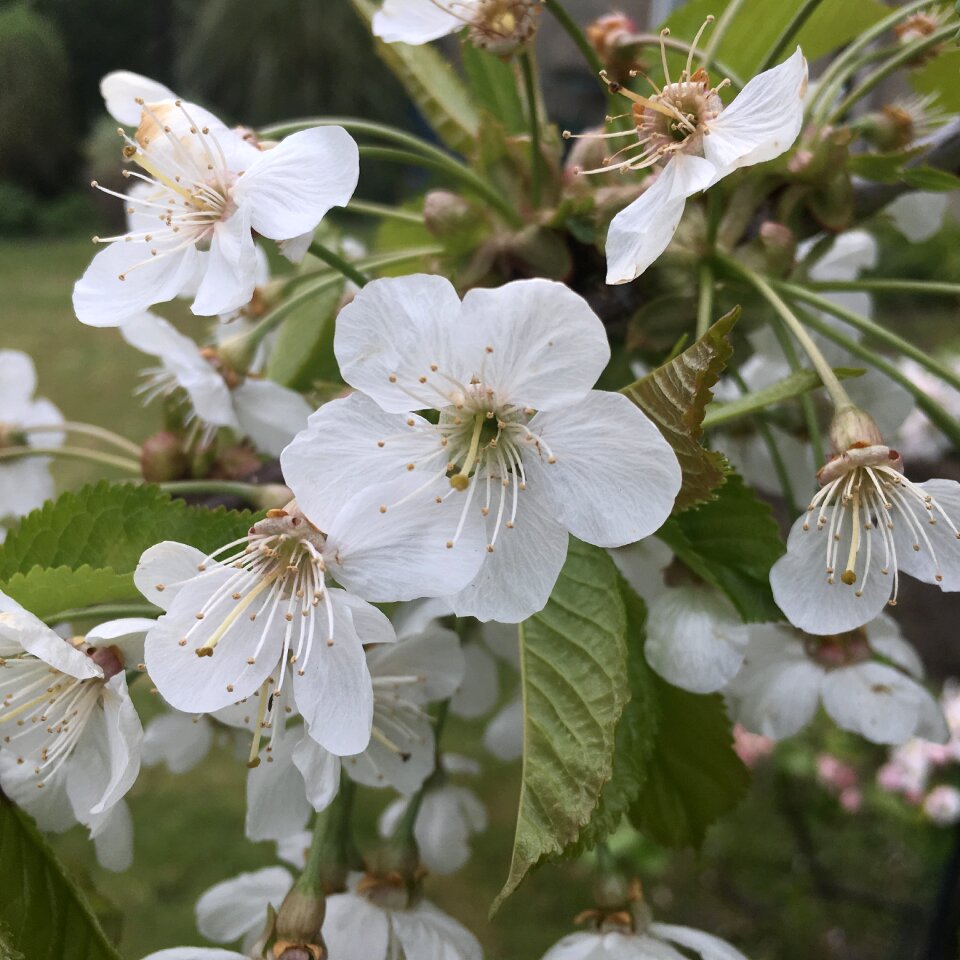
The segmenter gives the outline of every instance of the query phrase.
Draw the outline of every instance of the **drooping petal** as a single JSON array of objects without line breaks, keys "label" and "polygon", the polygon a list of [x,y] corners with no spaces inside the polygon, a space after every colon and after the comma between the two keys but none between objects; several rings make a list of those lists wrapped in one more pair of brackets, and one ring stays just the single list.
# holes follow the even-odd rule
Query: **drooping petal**
[{"label": "drooping petal", "polygon": [[421,491],[422,478],[409,474],[394,483],[368,487],[352,497],[326,528],[328,535],[326,555],[328,572],[350,591],[372,602],[384,602],[450,594],[464,587],[474,577],[485,556],[484,522],[479,509],[468,511],[459,536],[454,540],[463,507],[463,491],[448,497],[438,504],[434,498],[450,491],[449,484]]},{"label": "drooping petal", "polygon": [[610,225],[606,241],[607,273],[606,280],[607,284],[618,284],[632,281],[646,270],[668,246],[682,218],[687,197],[706,188],[715,177],[716,169],[712,163],[695,156],[677,155],[671,159],[641,196],[616,215]]},{"label": "drooping petal", "polygon": [[[486,554],[479,571],[467,586],[449,598],[457,616],[472,616],[482,621],[495,620],[506,623],[518,623],[544,608],[566,558],[569,537],[565,528],[554,518],[551,507],[532,478],[522,492],[514,528],[501,527],[492,553]],[[491,541],[495,527],[494,510],[487,518],[487,533]]]},{"label": "drooping petal", "polygon": [[[89,721],[90,733],[83,738],[91,736],[102,737],[102,744],[108,761],[109,779],[103,788],[102,795],[91,805],[90,812],[95,815],[105,812],[127,793],[136,780],[140,769],[140,754],[143,732],[139,717],[129,695],[125,675],[121,672],[110,679],[105,686],[102,695],[102,726],[94,726],[96,720]],[[71,769],[71,781],[75,774]],[[77,762],[81,759],[78,751]]]},{"label": "drooping petal", "polygon": [[[862,545],[856,556],[856,581],[851,586],[842,582],[840,576],[850,551],[852,520],[848,507],[832,506],[826,509],[828,522],[818,528],[816,512],[804,513],[792,526],[787,543],[787,552],[771,568],[770,581],[776,603],[793,625],[811,634],[820,635],[840,633],[862,626],[882,611],[893,590],[893,574],[881,572],[884,559],[882,542],[873,543],[870,573],[864,578],[867,548]],[[845,511],[839,540],[836,544],[837,568],[832,575],[827,572],[827,553],[833,509]],[[863,532],[863,539],[870,535],[880,542],[880,536],[874,530]]]},{"label": "drooping petal", "polygon": [[394,644],[381,646],[368,651],[367,660],[372,675],[379,683],[385,695],[391,695],[391,678],[417,677],[416,685],[406,682],[395,688],[397,695],[416,703],[427,703],[448,698],[455,692],[465,676],[465,660],[458,635],[453,631],[436,625]]},{"label": "drooping petal", "polygon": [[29,653],[63,673],[78,679],[102,677],[102,670],[80,650],[54,632],[36,617],[24,610],[0,613],[0,640],[17,644]]},{"label": "drooping petal", "polygon": [[359,174],[359,150],[355,141],[341,126],[322,126],[297,132],[285,138],[278,146],[260,153],[234,187],[233,196],[238,205],[249,209],[251,226],[259,233],[274,240],[289,240],[314,229],[332,207],[346,205],[355,190]]},{"label": "drooping petal", "polygon": [[407,710],[400,711],[390,705],[376,701],[373,724],[375,732],[365,750],[357,755],[343,758],[343,767],[356,782],[370,787],[391,787],[405,795],[411,794],[420,788],[435,767],[435,742],[432,723],[427,714],[415,714]]},{"label": "drooping petal", "polygon": [[332,754],[321,746],[311,736],[303,736],[293,750],[293,762],[301,773],[306,789],[307,800],[315,810],[322,811],[331,803],[338,793],[340,781],[341,761],[339,757]]},{"label": "drooping petal", "polygon": [[248,211],[241,207],[231,215],[218,221],[214,228],[204,272],[191,307],[193,314],[201,316],[211,316],[228,313],[238,309],[250,302],[256,285],[256,250],[251,231],[251,223]]},{"label": "drooping petal", "polygon": [[233,400],[240,429],[251,440],[258,449],[271,456],[278,456],[299,431],[305,428],[312,409],[302,395],[270,380],[249,378],[233,391]]},{"label": "drooping petal", "polygon": [[75,314],[81,322],[94,326],[116,326],[143,313],[152,305],[169,301],[181,293],[196,273],[199,255],[193,244],[164,255],[152,256],[150,243],[142,241],[118,241],[112,243],[96,255],[74,288],[73,303]]},{"label": "drooping petal", "polygon": [[648,929],[652,935],[672,942],[697,953],[704,960],[748,960],[743,954],[726,942],[715,936],[689,927],[658,923],[652,923]]},{"label": "drooping petal", "polygon": [[406,911],[397,912],[392,915],[393,926],[406,957],[445,958],[452,960],[482,960],[483,954],[480,944],[470,931],[427,901],[421,901],[418,905]]},{"label": "drooping petal", "polygon": [[207,755],[213,740],[213,733],[210,722],[203,716],[193,716],[178,712],[170,711],[151,720],[145,729],[142,747],[142,762],[149,767],[164,762],[171,773],[177,774],[186,772],[193,768]]},{"label": "drooping petal", "polygon": [[898,667],[917,679],[921,679],[924,674],[923,663],[916,649],[903,638],[898,623],[888,614],[883,613],[866,625],[866,633],[871,649],[893,662]]},{"label": "drooping petal", "polygon": [[334,894],[327,898],[322,934],[331,956],[346,960],[387,960],[390,931],[388,915],[361,896],[352,893]]},{"label": "drooping petal", "polygon": [[286,735],[274,737],[269,745],[261,751],[259,765],[249,770],[247,777],[247,804],[245,830],[247,838],[254,841],[267,840],[278,840],[303,830],[314,812],[307,800],[303,779],[293,760],[293,752],[299,741],[291,732]]},{"label": "drooping petal", "polygon": [[486,749],[494,756],[505,763],[519,759],[523,752],[523,704],[521,696],[516,696],[505,705],[491,720],[484,731],[483,742]]},{"label": "drooping petal", "polygon": [[396,413],[449,405],[451,392],[460,384],[468,384],[471,374],[469,358],[459,357],[452,344],[453,333],[460,329],[461,303],[454,287],[445,277],[421,274],[378,279],[367,284],[337,316],[334,350],[344,380],[373,399],[385,411]]},{"label": "drooping petal", "polygon": [[539,450],[524,455],[524,464],[533,463],[557,520],[579,539],[601,546],[616,547],[642,539],[656,531],[669,516],[682,479],[676,455],[656,427],[637,406],[622,394],[592,391],[575,406],[556,412],[537,413],[528,427],[542,442]]},{"label": "drooping petal", "polygon": [[424,866],[434,874],[447,875],[454,873],[467,863],[471,854],[470,839],[472,834],[484,830],[486,825],[485,810],[471,790],[459,786],[448,785],[426,792],[415,824],[415,835]]},{"label": "drooping petal", "polygon": [[150,103],[170,99],[176,99],[176,94],[163,84],[131,71],[117,70],[106,74],[100,81],[100,92],[105,102],[106,110],[116,121],[125,126],[136,128],[140,122],[142,108],[138,100]]},{"label": "drooping petal", "polygon": [[66,768],[62,767],[54,776],[45,780],[43,789],[37,789],[37,780],[32,766],[25,762],[20,763],[20,757],[13,750],[0,750],[0,788],[9,799],[28,812],[36,821],[41,831],[62,832],[77,824],[77,820],[66,790]]},{"label": "drooping petal", "polygon": [[278,909],[293,882],[289,871],[281,867],[269,867],[255,871],[242,873],[207,889],[199,898],[195,907],[197,927],[201,935],[214,942],[229,943],[238,940],[252,930],[263,927],[268,904]]},{"label": "drooping petal", "polygon": [[660,540],[654,537],[649,537],[642,540],[609,551],[619,571],[633,588],[644,597],[649,599],[664,588],[663,573],[674,557],[671,549]]},{"label": "drooping petal", "polygon": [[438,436],[424,419],[414,414],[401,415],[384,412],[378,404],[362,393],[354,393],[347,397],[327,402],[310,416],[306,426],[283,451],[280,458],[284,479],[296,496],[299,508],[324,530],[361,485],[389,482],[405,475],[409,464],[414,464],[413,473],[424,479],[445,467],[445,459],[435,456],[418,470],[415,464],[441,450]]},{"label": "drooping petal", "polygon": [[470,642],[465,644],[462,651],[464,662],[463,678],[450,703],[450,710],[456,715],[469,720],[482,716],[490,711],[496,703],[499,690],[497,663],[483,645],[477,642]]},{"label": "drooping petal", "polygon": [[884,212],[890,217],[895,228],[911,243],[923,242],[935,236],[943,226],[950,199],[949,193],[918,191],[912,191],[900,196],[885,208]]},{"label": "drooping petal", "polygon": [[934,479],[915,485],[924,495],[933,499],[925,506],[913,496],[896,491],[904,510],[909,510],[913,523],[907,523],[901,512],[893,514],[893,535],[897,550],[897,561],[901,570],[922,581],[939,585],[945,591],[960,590],[960,513],[960,483],[954,480]]},{"label": "drooping petal", "polygon": [[664,590],[650,602],[644,655],[652,668],[672,684],[686,690],[698,693],[707,693],[720,690],[736,675],[743,661],[749,637],[749,630],[725,597],[713,588],[690,585]]},{"label": "drooping petal", "polygon": [[27,404],[35,391],[37,384],[35,366],[31,357],[22,351],[5,349],[0,351],[0,406],[6,423],[13,419],[14,411]]},{"label": "drooping petal", "polygon": [[459,335],[473,353],[474,371],[488,389],[492,389],[501,400],[542,410],[555,410],[583,400],[609,362],[610,350],[604,326],[585,300],[564,284],[544,279],[530,279],[511,282],[497,288],[474,288],[465,295],[459,325]]},{"label": "drooping petal", "polygon": [[381,645],[391,645],[397,642],[397,636],[392,622],[381,610],[366,601],[346,592],[341,592],[340,601],[349,608],[354,628],[364,647],[374,647],[368,651],[368,660]]},{"label": "drooping petal", "polygon": [[807,80],[807,65],[799,46],[789,59],[751,79],[732,102],[709,126],[709,134],[703,141],[705,157],[717,167],[717,180],[740,167],[764,162],[779,156],[792,146],[800,132],[803,118],[803,101]]},{"label": "drooping petal", "polygon": [[121,800],[98,818],[90,826],[90,836],[94,843],[97,859],[101,866],[115,872],[124,872],[131,867],[133,860],[133,818],[128,804]]},{"label": "drooping petal", "polygon": [[147,600],[167,611],[182,587],[196,578],[198,568],[207,559],[201,551],[191,546],[174,541],[164,541],[147,549],[141,557],[134,574],[134,583]]},{"label": "drooping petal", "polygon": [[414,45],[423,44],[447,35],[467,25],[472,11],[478,5],[478,0],[459,0],[452,12],[440,4],[421,0],[385,0],[383,6],[373,15],[372,28],[374,35],[388,43],[399,42]]}]

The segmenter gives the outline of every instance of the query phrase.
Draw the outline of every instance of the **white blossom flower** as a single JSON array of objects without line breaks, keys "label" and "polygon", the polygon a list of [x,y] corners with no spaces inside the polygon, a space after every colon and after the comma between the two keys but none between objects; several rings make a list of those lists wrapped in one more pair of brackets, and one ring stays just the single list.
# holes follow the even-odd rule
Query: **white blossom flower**
[{"label": "white blossom flower", "polygon": [[349,892],[328,896],[322,933],[331,957],[340,960],[391,960],[403,956],[420,960],[482,960],[482,948],[471,932],[428,901],[411,896],[404,880],[366,875],[350,877]]},{"label": "white blossom flower", "polygon": [[160,396],[168,396],[179,390],[186,391],[191,408],[187,416],[187,422],[195,421],[204,440],[208,442],[219,427],[227,428],[251,439],[258,449],[275,457],[306,424],[312,408],[301,395],[268,379],[252,375],[243,376],[223,365],[215,348],[201,348],[190,338],[180,333],[166,320],[147,313],[121,323],[120,330],[125,340],[134,347],[159,359],[161,366],[146,371],[147,378],[141,390],[147,400]]},{"label": "white blossom flower", "polygon": [[[294,701],[316,742],[338,756],[363,752],[369,740],[374,710],[373,687],[362,645],[393,642],[395,630],[383,614],[357,595],[376,601],[406,599],[432,589],[442,592],[465,581],[458,569],[437,562],[445,551],[435,526],[446,518],[411,501],[395,511],[398,521],[387,525],[376,507],[383,492],[371,486],[343,504],[321,533],[291,502],[287,510],[272,510],[244,537],[207,556],[186,545],[164,542],[145,552],[134,578],[142,593],[167,611],[146,638],[146,664],[162,696],[175,708],[192,713],[212,713],[260,692],[258,730],[284,686],[290,665]],[[326,581],[332,576],[347,589],[331,588]]]},{"label": "white blossom flower", "polygon": [[932,822],[939,826],[946,826],[954,824],[960,821],[960,790],[950,785],[942,784],[933,789],[924,799],[922,807],[925,814]]},{"label": "white blossom flower", "polygon": [[770,581],[777,604],[793,625],[811,634],[834,634],[851,630],[872,620],[888,603],[896,604],[900,571],[951,592],[960,589],[960,535],[954,518],[960,519],[960,483],[936,478],[919,484],[906,479],[900,454],[884,445],[876,425],[858,411],[851,412],[834,440],[839,453],[817,473],[821,488],[789,533],[786,554],[771,567]]},{"label": "white blossom flower", "polygon": [[[131,231],[115,237],[95,239],[109,245],[95,257],[74,290],[73,303],[78,320],[94,326],[115,326],[192,288],[196,291],[191,310],[198,315],[224,314],[249,302],[255,288],[255,247],[253,232],[277,241],[289,241],[315,229],[330,208],[347,204],[355,189],[359,168],[357,145],[343,127],[327,126],[296,132],[271,149],[261,150],[199,106],[176,99],[148,101],[136,94],[135,104],[142,109],[134,138],[124,134],[124,155],[141,169],[125,169],[123,174],[135,184],[127,196],[99,187],[125,201]],[[124,96],[108,89],[108,104],[121,115],[125,114]]]},{"label": "white blossom flower", "polygon": [[[432,873],[443,875],[455,873],[468,861],[471,852],[470,837],[487,829],[487,816],[482,802],[473,790],[450,782],[449,775],[456,773],[479,773],[479,765],[468,758],[446,755],[441,760],[443,771],[425,786],[421,804],[414,825],[414,835],[423,865]],[[391,836],[407,809],[410,800],[402,797],[392,802],[382,813],[378,826],[381,837]]]},{"label": "white blossom flower", "polygon": [[775,739],[791,736],[812,720],[820,703],[837,725],[877,743],[900,744],[915,736],[944,743],[948,732],[942,710],[920,682],[923,667],[913,647],[902,638],[896,622],[882,614],[865,627],[826,637],[804,636],[784,625],[754,626],[742,671],[726,691],[735,719],[748,730]]},{"label": "white blossom flower", "polygon": [[943,227],[950,204],[950,195],[944,192],[910,191],[897,198],[885,208],[884,212],[888,215],[895,229],[913,244],[932,239]]},{"label": "white blossom flower", "polygon": [[141,619],[114,620],[95,627],[85,636],[66,640],[7,597],[0,595],[0,720],[0,788],[35,817],[41,829],[63,831],[77,821],[89,827],[105,865],[122,870],[129,865],[130,816],[121,802],[139,773],[142,729],[127,689],[125,669],[136,668],[142,657],[143,635],[154,621]]},{"label": "white blossom flower", "polygon": [[675,83],[667,74],[665,86],[643,97],[613,82],[609,88],[633,101],[634,130],[600,135],[608,138],[629,137],[636,141],[606,160],[602,166],[582,173],[647,169],[664,164],[641,195],[613,218],[606,240],[608,284],[630,282],[645,271],[668,246],[682,218],[687,197],[708,188],[737,169],[772,160],[791,148],[801,129],[803,101],[808,68],[799,47],[789,59],[751,79],[726,108],[718,94],[726,82],[713,87],[704,68],[692,73],[692,54],[696,39],[685,69]]},{"label": "white blossom flower", "polygon": [[721,939],[690,927],[650,922],[641,931],[633,932],[628,928],[618,925],[593,931],[577,932],[564,937],[544,954],[542,960],[684,960],[691,954],[702,960],[746,960],[743,954]]},{"label": "white blossom flower", "polygon": [[198,899],[195,910],[197,927],[202,936],[216,943],[232,943],[243,939],[243,956],[249,956],[254,942],[266,924],[268,906],[278,910],[293,882],[293,877],[284,867],[275,866],[240,874],[210,887]]},{"label": "white blossom flower", "polygon": [[[36,372],[32,359],[25,353],[14,350],[0,350],[0,449],[9,445],[26,445],[32,447],[57,447],[63,444],[64,435],[56,431],[30,431],[30,427],[55,427],[64,421],[60,411],[46,398],[33,398],[36,387]],[[8,523],[39,507],[54,494],[54,484],[49,468],[49,457],[29,456],[24,458],[0,462],[0,543],[4,539]]]},{"label": "white blossom flower", "polygon": [[[676,456],[650,420],[624,396],[590,389],[610,357],[604,326],[581,298],[561,284],[539,279],[512,282],[497,289],[471,289],[461,303],[451,283],[441,276],[418,275],[372,281],[339,315],[334,348],[345,380],[361,392],[323,405],[281,457],[285,477],[307,516],[336,510],[363,477],[403,485],[379,502],[387,520],[410,497],[426,510],[453,507],[458,515],[442,535],[447,567],[469,570],[470,584],[449,596],[455,613],[483,620],[520,621],[544,606],[565,559],[569,533],[596,545],[614,546],[640,539],[659,527],[669,514],[681,481]],[[465,556],[460,543],[478,530],[487,544],[486,557]],[[438,423],[410,411],[437,410]]]},{"label": "white blossom flower", "polygon": [[[895,446],[905,459],[929,461],[937,461],[951,449],[953,444],[919,407],[914,404],[896,432]],[[897,365],[900,371],[926,395],[941,405],[955,419],[960,419],[960,391],[948,384],[911,358],[898,358]],[[942,362],[956,373],[960,375],[960,359],[955,354],[941,357]]]}]

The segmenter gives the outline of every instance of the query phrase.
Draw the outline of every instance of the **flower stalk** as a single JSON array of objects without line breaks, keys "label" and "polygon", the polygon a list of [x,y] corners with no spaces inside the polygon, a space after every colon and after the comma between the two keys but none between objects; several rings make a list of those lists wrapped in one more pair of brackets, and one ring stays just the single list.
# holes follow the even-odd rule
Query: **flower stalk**
[{"label": "flower stalk", "polygon": [[317,241],[313,241],[310,245],[309,250],[310,254],[321,260],[336,270],[359,287],[363,287],[370,279],[355,266],[325,245]]},{"label": "flower stalk", "polygon": [[17,460],[29,457],[48,457],[84,461],[114,467],[135,475],[140,475],[141,469],[139,462],[105,452],[76,447],[40,447],[16,446],[0,450],[0,461],[11,460]]}]

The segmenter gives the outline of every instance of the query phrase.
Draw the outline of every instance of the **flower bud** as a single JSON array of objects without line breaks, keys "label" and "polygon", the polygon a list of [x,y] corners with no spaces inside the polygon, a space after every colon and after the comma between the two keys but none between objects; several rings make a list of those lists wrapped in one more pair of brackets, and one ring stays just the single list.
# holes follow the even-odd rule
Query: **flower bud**
[{"label": "flower bud", "polygon": [[785,225],[774,221],[766,221],[761,224],[758,234],[760,245],[763,251],[768,273],[775,276],[781,276],[786,274],[793,264],[796,250],[796,238],[793,232]]},{"label": "flower bud", "polygon": [[265,484],[260,487],[255,499],[255,505],[259,509],[269,510],[283,507],[289,503],[293,496],[292,491],[286,486],[282,484]]},{"label": "flower bud", "polygon": [[[288,892],[278,911],[275,924],[276,940],[274,947],[274,955],[285,960],[326,960],[326,951],[321,934],[321,930],[326,912],[326,900],[322,893],[307,889],[298,882]],[[305,956],[299,958],[298,951],[305,952]]]},{"label": "flower bud", "polygon": [[497,56],[507,57],[515,53],[531,41],[535,34],[541,9],[541,0],[481,0],[469,26],[469,38],[474,45]]},{"label": "flower bud", "polygon": [[211,470],[211,476],[217,479],[242,480],[247,478],[261,467],[261,460],[252,448],[244,444],[236,444],[220,451]]},{"label": "flower bud", "polygon": [[145,480],[154,483],[159,483],[182,479],[188,476],[190,471],[190,462],[180,437],[175,433],[168,431],[161,431],[150,437],[142,444],[140,458],[141,471]]},{"label": "flower bud", "polygon": [[636,52],[636,45],[630,45],[629,40],[639,32],[636,23],[628,16],[621,12],[613,12],[603,15],[586,27],[586,35],[611,79],[624,84],[630,77],[630,71],[635,64]]},{"label": "flower bud", "polygon": [[[894,32],[900,46],[906,46],[930,36],[944,24],[942,20],[935,11],[923,11],[912,15],[906,18],[894,27]],[[907,63],[908,66],[919,67],[936,58],[943,49],[943,45],[937,44],[919,54]]]},{"label": "flower bud", "polygon": [[474,217],[470,204],[459,195],[447,190],[438,189],[429,191],[424,200],[423,212],[425,225],[430,232],[439,238],[444,239],[461,231],[470,229],[473,225]]},{"label": "flower bud", "polygon": [[838,455],[855,448],[883,446],[883,438],[878,426],[871,416],[856,406],[851,405],[837,409],[829,428],[829,437],[834,450]]}]

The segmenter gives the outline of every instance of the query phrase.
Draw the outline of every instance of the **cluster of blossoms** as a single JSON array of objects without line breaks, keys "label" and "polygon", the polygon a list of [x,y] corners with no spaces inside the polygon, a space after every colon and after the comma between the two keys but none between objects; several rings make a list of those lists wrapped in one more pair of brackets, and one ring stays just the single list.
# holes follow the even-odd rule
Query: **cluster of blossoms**
[{"label": "cluster of blossoms", "polygon": [[[932,771],[957,759],[958,694],[951,687],[939,705],[923,685],[923,663],[892,617],[903,573],[946,591],[960,591],[960,483],[909,480],[902,454],[931,459],[944,451],[906,389],[893,389],[873,370],[845,391],[833,371],[860,355],[861,339],[832,337],[846,314],[870,319],[868,294],[830,290],[809,305],[818,334],[811,337],[768,283],[726,258],[767,300],[807,352],[832,401],[829,459],[815,463],[808,423],[761,421],[755,430],[720,427],[709,438],[757,488],[772,493],[782,467],[806,504],[768,578],[782,620],[748,624],[736,604],[655,536],[671,518],[687,478],[666,435],[627,393],[604,390],[613,354],[598,303],[558,281],[535,276],[484,287],[425,272],[371,279],[314,237],[327,212],[351,202],[359,177],[359,147],[344,127],[319,123],[275,141],[227,124],[153,80],[118,71],[101,83],[106,107],[120,125],[127,192],[94,186],[123,200],[128,231],[109,237],[73,290],[74,311],[85,325],[117,328],[127,344],[154,358],[140,393],[163,402],[173,427],[138,451],[146,480],[183,480],[198,461],[228,480],[279,459],[278,498],[243,534],[209,552],[167,539],[144,551],[132,579],[157,616],[104,622],[81,635],[51,626],[0,594],[0,788],[50,831],[85,824],[105,865],[120,870],[130,865],[132,821],[124,799],[144,763],[187,772],[221,739],[247,753],[247,837],[276,843],[279,856],[305,875],[326,855],[324,890],[304,913],[302,883],[280,866],[228,880],[205,892],[196,909],[201,934],[244,951],[178,948],[151,955],[157,960],[225,960],[272,955],[278,960],[481,960],[476,937],[425,899],[424,872],[447,876],[463,867],[488,814],[469,781],[482,767],[440,743],[446,714],[487,721],[482,743],[500,761],[522,755],[525,705],[516,688],[518,625],[544,610],[560,578],[571,536],[606,551],[647,610],[643,657],[666,683],[696,694],[722,693],[744,762],[752,764],[823,711],[839,726],[878,744],[899,745],[879,779],[942,824],[960,819],[960,793],[945,784],[928,789]],[[605,171],[646,172],[611,219],[605,239],[607,285],[633,283],[670,247],[691,199],[745,168],[777,160],[799,177],[816,158],[804,134],[808,67],[800,47],[729,94],[696,61],[701,29],[672,78],[662,34],[663,84],[642,95],[628,86],[640,71],[601,74],[609,93],[629,100],[628,129],[571,134],[570,181]],[[268,273],[264,239],[295,265],[312,255],[356,284],[343,286],[329,349],[344,384],[321,406],[270,378],[270,339],[260,321],[294,289]],[[543,960],[744,960],[740,952],[708,933],[654,921],[639,886],[616,878],[611,895],[580,917],[587,927],[550,947]],[[0,530],[54,493],[47,460],[73,428],[48,401],[33,399],[36,378],[29,357],[7,350],[0,353],[0,443],[40,454],[0,463]],[[423,44],[465,28],[471,42],[504,58],[525,49],[542,13],[537,0],[384,0],[372,29],[386,43]],[[798,244],[768,221],[756,230],[759,241],[790,246],[780,274],[816,284],[850,283],[876,264],[876,242],[867,231],[834,229]],[[758,394],[801,373],[781,339],[766,328],[749,333],[750,357],[715,390],[720,405]],[[343,819],[356,785],[393,791],[379,818],[380,845],[364,862],[318,831]],[[177,298],[218,327],[204,345],[149,309]],[[824,754],[817,775],[849,811],[862,802],[855,772]],[[144,672],[168,708],[143,730],[127,686]],[[620,16],[599,30],[611,58],[631,40],[631,26]],[[910,208],[891,212],[906,237],[922,238]],[[595,164],[577,163],[611,139],[627,145]],[[900,380],[918,381],[926,368],[903,366]]]}]

